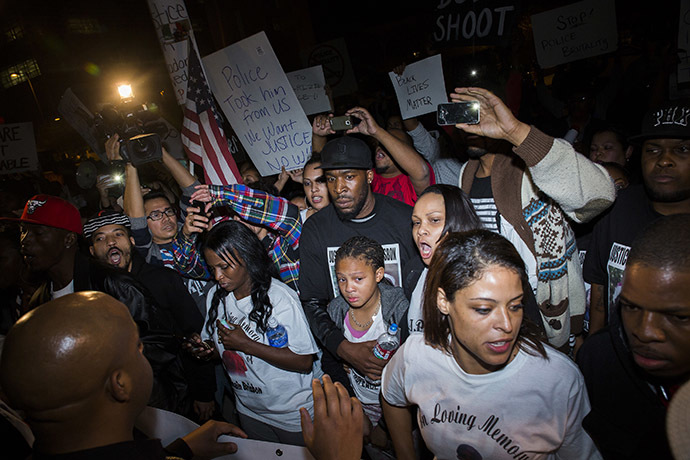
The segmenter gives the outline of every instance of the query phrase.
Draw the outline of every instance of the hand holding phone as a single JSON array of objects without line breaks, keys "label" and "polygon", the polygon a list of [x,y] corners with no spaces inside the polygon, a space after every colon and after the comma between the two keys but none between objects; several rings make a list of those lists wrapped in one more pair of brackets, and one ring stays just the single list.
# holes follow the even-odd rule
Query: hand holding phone
[{"label": "hand holding phone", "polygon": [[352,129],[354,125],[351,116],[340,116],[338,117],[334,117],[329,119],[330,127],[335,131],[342,131]]},{"label": "hand holding phone", "polygon": [[461,124],[478,124],[480,121],[480,103],[477,101],[464,101],[460,102],[439,104],[437,108],[437,124],[441,126]]}]

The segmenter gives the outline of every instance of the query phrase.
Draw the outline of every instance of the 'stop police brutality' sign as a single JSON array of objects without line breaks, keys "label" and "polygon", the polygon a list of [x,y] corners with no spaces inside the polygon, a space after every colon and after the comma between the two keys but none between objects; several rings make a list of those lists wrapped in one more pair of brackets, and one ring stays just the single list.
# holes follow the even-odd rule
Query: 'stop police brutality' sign
[{"label": "'stop police brutality' sign", "polygon": [[210,86],[223,111],[261,175],[266,176],[280,173],[283,166],[288,170],[300,169],[311,155],[311,126],[264,32],[260,32],[203,58],[203,62]]},{"label": "'stop police brutality' sign", "polygon": [[614,0],[585,0],[576,3],[532,16],[533,33],[537,57],[540,67],[546,68],[573,61],[611,52],[617,50],[617,31]]}]

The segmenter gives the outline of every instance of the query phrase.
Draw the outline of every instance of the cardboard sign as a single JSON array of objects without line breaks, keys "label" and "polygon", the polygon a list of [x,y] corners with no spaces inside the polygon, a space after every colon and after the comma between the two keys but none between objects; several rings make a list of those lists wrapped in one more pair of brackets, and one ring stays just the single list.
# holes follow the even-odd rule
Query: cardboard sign
[{"label": "cardboard sign", "polygon": [[507,42],[512,35],[513,26],[518,16],[520,0],[436,0],[433,16],[433,38],[437,45],[447,45],[456,46],[463,42],[469,45],[495,45]]},{"label": "cardboard sign", "polygon": [[104,143],[98,141],[93,120],[94,116],[89,110],[69,87],[62,96],[58,106],[58,111],[62,117],[84,139],[92,150],[98,154],[102,161],[108,163]]},{"label": "cardboard sign", "polygon": [[334,97],[350,94],[356,92],[358,88],[357,83],[352,67],[344,38],[339,38],[316,45],[312,48],[306,50],[301,53],[305,66],[309,67],[317,65],[321,65],[327,82],[331,89]]},{"label": "cardboard sign", "polygon": [[320,65],[288,73],[286,75],[306,115],[332,111],[330,101],[325,90],[325,79],[322,67]]},{"label": "cardboard sign", "polygon": [[[175,413],[147,406],[137,418],[135,426],[150,438],[160,439],[164,447],[176,440],[184,436],[200,426],[183,416]],[[238,450],[235,454],[216,457],[221,460],[242,460],[265,459],[288,460],[315,460],[306,448],[302,447],[269,442],[246,439],[222,435],[218,438],[218,442],[232,442],[238,445]]]},{"label": "cardboard sign", "polygon": [[542,68],[548,68],[561,64],[611,52],[616,50],[618,37],[616,23],[615,6],[613,0],[586,0],[532,16],[533,33],[537,57],[539,64]]},{"label": "cardboard sign", "polygon": [[177,100],[180,105],[185,104],[188,77],[187,73],[188,59],[188,39],[195,41],[187,10],[183,0],[147,0],[156,32],[160,42]]},{"label": "cardboard sign", "polygon": [[288,170],[301,168],[310,157],[312,135],[311,126],[264,32],[254,35],[203,58],[203,62],[211,89],[227,118],[261,175],[266,176],[280,173],[283,166]]},{"label": "cardboard sign", "polygon": [[28,122],[27,123],[9,124],[0,124],[0,174],[10,174],[38,170],[38,165],[37,152],[32,123]]},{"label": "cardboard sign", "polygon": [[402,75],[398,75],[393,72],[389,72],[389,76],[393,84],[400,108],[402,118],[407,119],[436,111],[437,105],[448,102],[445,86],[441,59],[441,55],[436,55],[406,66]]}]

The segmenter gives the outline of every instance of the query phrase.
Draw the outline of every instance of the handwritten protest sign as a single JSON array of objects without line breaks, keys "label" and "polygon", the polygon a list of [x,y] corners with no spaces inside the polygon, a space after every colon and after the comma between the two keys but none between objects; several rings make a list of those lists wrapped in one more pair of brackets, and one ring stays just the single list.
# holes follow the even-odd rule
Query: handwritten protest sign
[{"label": "handwritten protest sign", "polygon": [[520,0],[438,0],[434,2],[433,25],[433,38],[437,45],[456,45],[463,42],[474,45],[495,45],[503,43],[509,40],[516,20],[519,16]]},{"label": "handwritten protest sign", "polygon": [[540,67],[546,68],[573,61],[611,52],[617,50],[617,32],[614,0],[586,0],[531,16],[537,57]]},{"label": "handwritten protest sign", "polygon": [[186,95],[188,76],[187,72],[188,60],[188,50],[187,39],[195,41],[184,0],[147,0],[156,32],[158,36],[176,96],[178,104],[183,105],[186,101]]},{"label": "handwritten protest sign", "polygon": [[286,75],[306,115],[309,115],[333,110],[325,90],[325,79],[322,67],[319,65],[308,68],[288,73]]},{"label": "handwritten protest sign", "polygon": [[680,13],[679,20],[678,43],[679,57],[680,61],[678,65],[678,70],[677,74],[678,78],[678,83],[683,83],[690,82],[690,0],[680,0]]},{"label": "handwritten protest sign", "polygon": [[435,111],[438,104],[448,102],[443,75],[441,55],[436,55],[406,66],[402,75],[398,75],[393,72],[389,72],[389,76],[393,84],[400,108],[402,118],[407,119]]},{"label": "handwritten protest sign", "polygon": [[7,174],[38,170],[38,161],[32,123],[7,124],[0,124],[0,174]]},{"label": "handwritten protest sign", "polygon": [[280,173],[282,165],[288,170],[300,168],[311,156],[311,126],[264,32],[261,32],[203,58],[203,62],[211,88],[228,120],[260,173],[264,176]]}]

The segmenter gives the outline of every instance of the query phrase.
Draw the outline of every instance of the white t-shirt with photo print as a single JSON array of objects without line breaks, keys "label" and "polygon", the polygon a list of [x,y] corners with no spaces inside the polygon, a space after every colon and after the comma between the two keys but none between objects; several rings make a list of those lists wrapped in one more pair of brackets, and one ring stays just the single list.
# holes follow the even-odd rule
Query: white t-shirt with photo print
[{"label": "white t-shirt with photo print", "polygon": [[[236,396],[237,410],[243,414],[284,430],[294,432],[301,432],[299,408],[305,407],[313,417],[313,401],[311,383],[314,378],[320,378],[322,374],[319,363],[315,361],[311,372],[305,373],[284,370],[254,356],[242,352],[225,349],[218,339],[217,329],[214,323],[212,336],[208,334],[206,326],[202,329],[202,339],[213,339],[221,355],[225,369],[231,381]],[[272,316],[287,330],[288,340],[288,348],[294,353],[300,355],[321,355],[312,335],[304,313],[296,293],[282,282],[273,279],[268,294],[273,307]],[[248,317],[253,308],[251,296],[238,300],[230,292],[219,305],[217,319],[225,319],[228,323],[240,325],[248,337],[265,345],[269,345],[267,337],[256,330],[256,323],[250,321]],[[209,292],[207,298],[207,312],[210,307],[213,296],[218,286],[214,286]]]},{"label": "white t-shirt with photo print", "polygon": [[503,369],[483,375],[469,374],[463,371],[452,356],[425,343],[423,334],[412,334],[384,369],[382,380],[382,395],[389,404],[396,406],[418,405],[417,418],[425,443],[438,459],[457,459],[459,450],[472,451],[476,458],[491,459],[601,459],[593,442],[582,427],[582,419],[591,410],[583,378],[576,365],[565,356],[546,346],[548,359],[519,351],[515,358]]}]

